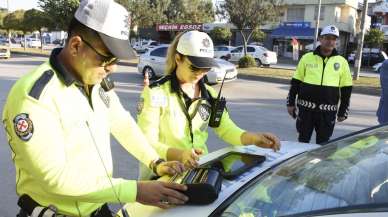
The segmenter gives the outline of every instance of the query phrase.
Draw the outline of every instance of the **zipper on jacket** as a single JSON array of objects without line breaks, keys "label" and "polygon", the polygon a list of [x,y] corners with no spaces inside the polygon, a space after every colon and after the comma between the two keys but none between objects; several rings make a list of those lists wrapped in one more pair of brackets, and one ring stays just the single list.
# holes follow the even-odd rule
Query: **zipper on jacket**
[{"label": "zipper on jacket", "polygon": [[324,59],[321,57],[323,61],[323,67],[321,81],[321,87],[323,85],[323,81],[325,69],[325,64],[326,66],[325,59],[327,58]]}]

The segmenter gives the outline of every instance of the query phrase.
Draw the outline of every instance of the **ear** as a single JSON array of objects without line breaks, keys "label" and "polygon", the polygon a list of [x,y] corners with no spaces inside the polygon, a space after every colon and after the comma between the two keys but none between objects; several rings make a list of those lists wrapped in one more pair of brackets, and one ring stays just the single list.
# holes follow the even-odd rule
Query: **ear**
[{"label": "ear", "polygon": [[69,50],[71,55],[74,56],[76,56],[79,52],[81,47],[81,43],[82,41],[81,37],[77,36],[72,36],[69,40],[67,44]]},{"label": "ear", "polygon": [[176,55],[175,53],[175,61],[177,65],[183,62],[184,60],[183,61],[183,56],[177,53]]}]

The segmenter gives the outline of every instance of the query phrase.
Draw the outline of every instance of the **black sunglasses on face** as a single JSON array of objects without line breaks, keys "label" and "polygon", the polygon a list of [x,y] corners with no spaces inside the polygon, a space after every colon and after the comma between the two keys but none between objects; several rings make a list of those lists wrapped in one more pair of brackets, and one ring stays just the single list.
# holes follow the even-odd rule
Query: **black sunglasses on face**
[{"label": "black sunglasses on face", "polygon": [[90,43],[85,40],[80,36],[81,40],[90,48],[100,57],[101,65],[100,63],[101,67],[104,67],[115,64],[120,60],[117,57],[113,56],[107,56],[102,54],[93,47]]},{"label": "black sunglasses on face", "polygon": [[208,72],[211,68],[199,68],[195,66],[191,63],[188,64],[190,64],[189,67],[192,72],[196,74],[204,73]]}]

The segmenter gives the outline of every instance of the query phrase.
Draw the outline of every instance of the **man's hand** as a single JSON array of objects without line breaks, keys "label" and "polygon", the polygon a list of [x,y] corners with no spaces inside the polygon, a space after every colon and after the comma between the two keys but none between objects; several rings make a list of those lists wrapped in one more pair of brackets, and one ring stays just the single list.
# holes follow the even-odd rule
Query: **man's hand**
[{"label": "man's hand", "polygon": [[342,122],[348,118],[344,117],[337,117],[337,121],[340,122]]},{"label": "man's hand", "polygon": [[203,151],[200,149],[196,148],[196,149],[185,150],[182,152],[181,161],[184,164],[185,168],[190,169],[197,167],[198,165],[199,156],[203,154]]},{"label": "man's hand", "polygon": [[289,115],[294,119],[296,118],[296,107],[294,106],[287,106],[287,110]]},{"label": "man's hand", "polygon": [[168,175],[172,176],[176,174],[181,174],[185,169],[184,165],[181,162],[177,161],[166,161],[168,162],[163,162],[157,165],[156,171],[158,176]]},{"label": "man's hand", "polygon": [[242,134],[241,139],[242,144],[246,145],[253,144],[254,144],[259,147],[266,148],[270,148],[276,151],[280,149],[280,141],[276,136],[271,133],[258,133],[246,132]]},{"label": "man's hand", "polygon": [[188,197],[178,191],[187,191],[187,186],[175,183],[170,183],[158,181],[137,181],[137,194],[136,201],[143,204],[148,205],[156,206],[164,209],[169,208],[176,205],[184,204],[188,199]]}]

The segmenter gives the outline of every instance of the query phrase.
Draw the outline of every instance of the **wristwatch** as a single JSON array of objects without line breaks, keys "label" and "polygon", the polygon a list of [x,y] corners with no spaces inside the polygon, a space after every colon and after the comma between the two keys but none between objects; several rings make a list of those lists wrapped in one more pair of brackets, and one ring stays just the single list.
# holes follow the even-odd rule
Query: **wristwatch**
[{"label": "wristwatch", "polygon": [[150,163],[150,168],[153,172],[154,174],[159,175],[157,172],[157,166],[161,163],[165,162],[165,160],[160,158],[156,160],[155,160]]}]

